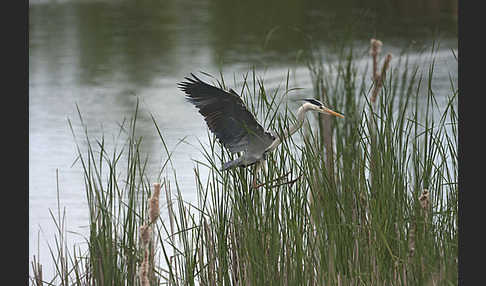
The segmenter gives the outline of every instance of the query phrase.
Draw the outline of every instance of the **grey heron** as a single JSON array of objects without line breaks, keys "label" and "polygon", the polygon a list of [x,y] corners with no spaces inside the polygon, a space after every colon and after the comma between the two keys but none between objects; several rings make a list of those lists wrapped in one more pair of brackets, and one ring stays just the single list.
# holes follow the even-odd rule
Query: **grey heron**
[{"label": "grey heron", "polygon": [[[277,148],[281,141],[297,132],[303,124],[305,117],[306,111],[315,111],[320,113],[333,115],[344,119],[343,115],[330,109],[316,99],[304,99],[304,103],[298,108],[296,116],[297,122],[285,132],[282,136],[278,137],[274,136],[265,130],[257,121],[253,115],[249,112],[241,98],[232,88],[227,91],[220,88],[208,84],[204,82],[191,73],[193,78],[185,77],[186,81],[178,83],[179,88],[186,94],[186,99],[197,107],[200,113],[204,118],[210,130],[216,136],[220,143],[232,153],[243,152],[241,156],[231,161],[225,162],[222,167],[222,171],[237,167],[245,167],[257,164],[256,172],[266,157],[267,153],[272,151]],[[255,173],[253,184],[254,188],[256,185],[256,175]]]}]

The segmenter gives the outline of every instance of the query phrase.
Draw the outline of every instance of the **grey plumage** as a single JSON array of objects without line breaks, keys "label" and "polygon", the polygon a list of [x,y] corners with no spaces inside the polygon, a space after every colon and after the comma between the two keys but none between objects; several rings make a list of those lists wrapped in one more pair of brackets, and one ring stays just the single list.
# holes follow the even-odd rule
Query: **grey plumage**
[{"label": "grey plumage", "polygon": [[234,90],[230,89],[229,92],[217,87],[208,84],[204,82],[191,73],[193,78],[185,77],[186,81],[177,84],[181,90],[185,92],[187,100],[193,104],[198,108],[199,112],[204,118],[209,128],[223,145],[232,153],[243,152],[242,156],[232,161],[224,163],[222,169],[224,170],[238,166],[246,167],[262,160],[267,147],[271,145],[275,138],[262,127],[248,110],[241,98]]}]

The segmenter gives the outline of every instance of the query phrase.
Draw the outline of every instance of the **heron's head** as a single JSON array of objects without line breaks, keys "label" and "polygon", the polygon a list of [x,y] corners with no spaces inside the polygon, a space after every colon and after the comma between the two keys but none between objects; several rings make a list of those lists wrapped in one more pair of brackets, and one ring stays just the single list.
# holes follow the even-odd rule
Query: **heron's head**
[{"label": "heron's head", "polygon": [[303,105],[306,109],[319,112],[320,113],[336,116],[344,119],[344,115],[334,111],[327,107],[319,101],[314,99],[304,99],[305,103]]}]

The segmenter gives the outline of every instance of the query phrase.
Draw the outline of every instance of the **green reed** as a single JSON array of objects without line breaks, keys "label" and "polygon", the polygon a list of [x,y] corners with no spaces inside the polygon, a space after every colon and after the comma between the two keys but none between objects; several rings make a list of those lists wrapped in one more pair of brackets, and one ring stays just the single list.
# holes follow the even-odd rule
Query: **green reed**
[{"label": "green reed", "polygon": [[[209,145],[199,144],[205,160],[194,162],[197,202],[186,201],[175,177],[149,178],[147,174],[147,158],[140,153],[142,138],[135,136],[137,112],[132,120],[122,125],[120,133],[128,134],[122,146],[108,152],[104,138],[92,140],[85,131],[86,150],[78,149],[78,161],[83,167],[90,218],[90,230],[87,254],[72,257],[73,270],[59,270],[58,277],[70,277],[55,285],[142,285],[138,273],[143,256],[139,229],[147,217],[147,200],[152,193],[151,183],[160,181],[166,199],[163,205],[168,213],[154,224],[154,248],[155,258],[150,266],[153,272],[150,285],[282,285],[457,285],[457,195],[457,89],[452,79],[449,94],[436,94],[432,87],[434,62],[425,72],[409,64],[406,57],[393,60],[373,109],[369,100],[372,82],[367,68],[359,69],[354,51],[344,50],[339,61],[329,65],[321,55],[312,54],[307,61],[313,84],[313,95],[345,115],[345,119],[333,118],[321,126],[316,115],[308,114],[309,119],[299,133],[285,141],[271,154],[258,174],[259,189],[251,189],[253,168],[219,171],[222,163],[234,157],[219,145],[213,135],[208,132]],[[265,88],[263,79],[254,70],[242,76],[239,92],[249,108],[264,125],[280,134],[295,122],[294,107],[289,99],[296,90],[289,88],[289,76],[285,83],[271,90]],[[156,120],[152,117],[157,134],[163,144],[167,157],[161,169],[170,165],[171,155]],[[212,80],[223,87],[232,86],[221,77]],[[331,135],[332,149],[322,147]],[[446,104],[438,104],[438,97],[447,99]],[[120,174],[121,164],[125,171]]]}]

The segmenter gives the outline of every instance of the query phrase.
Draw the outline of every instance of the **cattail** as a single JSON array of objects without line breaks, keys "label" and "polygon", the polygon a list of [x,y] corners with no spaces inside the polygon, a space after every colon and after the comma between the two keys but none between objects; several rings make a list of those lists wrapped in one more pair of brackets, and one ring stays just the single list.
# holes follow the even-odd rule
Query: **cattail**
[{"label": "cattail", "polygon": [[151,239],[151,228],[148,226],[150,225],[142,225],[140,228],[140,236],[144,250],[146,248],[149,243]]},{"label": "cattail", "polygon": [[159,216],[160,213],[159,202],[160,189],[161,187],[160,183],[155,183],[154,186],[154,191],[151,197],[148,201],[149,207],[149,217],[150,223],[154,223]]},{"label": "cattail", "polygon": [[148,251],[145,251],[144,259],[140,267],[139,272],[140,285],[143,286],[149,286],[150,284],[148,276],[149,266]]},{"label": "cattail", "polygon": [[383,44],[380,40],[377,40],[373,38],[370,41],[371,46],[370,53],[372,56],[376,55],[381,52],[381,48]]},{"label": "cattail", "polygon": [[387,54],[385,58],[384,63],[382,67],[381,72],[378,72],[378,55],[381,51],[381,48],[383,44],[380,40],[373,39],[371,39],[370,55],[372,56],[373,64],[373,73],[372,77],[373,77],[374,86],[370,100],[374,105],[378,94],[382,86],[382,84],[385,78],[386,70],[388,69],[392,56],[391,54]]},{"label": "cattail", "polygon": [[410,260],[413,256],[415,252],[415,237],[416,225],[414,222],[409,232],[409,258]]},{"label": "cattail", "polygon": [[380,40],[375,40],[377,39],[372,38],[370,42],[371,43],[370,52],[371,57],[372,55],[373,63],[373,80],[376,82],[378,80],[379,76],[377,68],[378,64],[378,55],[381,51],[382,43]]},{"label": "cattail", "polygon": [[385,60],[382,68],[381,75],[382,78],[380,79],[384,80],[385,76],[385,73],[389,66],[389,64],[392,58],[392,55],[389,53],[388,53],[385,58]]},{"label": "cattail", "polygon": [[388,69],[392,56],[391,54],[387,54],[387,55],[383,64],[381,72],[374,77],[374,84],[375,84],[370,101],[374,104],[378,95],[378,94],[382,87],[385,79],[386,74],[386,70]]},{"label": "cattail", "polygon": [[427,211],[429,207],[430,204],[429,193],[427,189],[424,189],[422,193],[419,198],[419,201],[421,206],[424,211]]},{"label": "cattail", "polygon": [[[422,193],[419,198],[419,201],[423,211],[424,211],[424,216],[426,220],[428,217],[428,212],[430,204],[430,202],[429,193],[427,189],[424,189]],[[426,223],[424,226],[424,231],[426,228]]]}]

